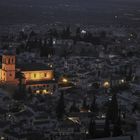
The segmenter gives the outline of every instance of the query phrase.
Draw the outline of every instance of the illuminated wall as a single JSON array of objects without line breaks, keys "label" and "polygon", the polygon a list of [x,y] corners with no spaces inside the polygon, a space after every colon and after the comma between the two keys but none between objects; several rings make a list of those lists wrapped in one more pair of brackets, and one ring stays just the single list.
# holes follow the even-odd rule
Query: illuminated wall
[{"label": "illuminated wall", "polygon": [[26,81],[34,81],[49,80],[53,80],[54,77],[53,70],[44,70],[42,71],[22,71],[24,74]]},{"label": "illuminated wall", "polygon": [[50,84],[38,84],[32,85],[34,84],[30,85],[26,85],[26,89],[28,90],[30,86],[30,91],[31,89],[32,93],[39,94],[52,94],[56,87],[56,84],[52,83],[48,83]]},{"label": "illuminated wall", "polygon": [[2,66],[1,75],[1,79],[2,81],[11,82],[15,80],[15,56],[13,55],[3,55],[2,58]]},{"label": "illuminated wall", "polygon": [[2,69],[0,69],[0,80],[2,80]]},{"label": "illuminated wall", "polygon": [[[18,81],[15,77],[16,70],[15,65],[15,55],[3,55],[2,58],[2,69],[0,69],[0,80],[6,82],[13,83],[17,83]],[[40,70],[38,71],[20,71],[24,74],[25,78],[25,81],[38,81],[53,80],[54,76],[53,70]]]}]

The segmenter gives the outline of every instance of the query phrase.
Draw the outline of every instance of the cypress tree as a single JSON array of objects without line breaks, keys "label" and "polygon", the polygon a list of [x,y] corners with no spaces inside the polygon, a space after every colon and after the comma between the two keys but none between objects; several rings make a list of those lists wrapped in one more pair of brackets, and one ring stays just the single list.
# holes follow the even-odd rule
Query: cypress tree
[{"label": "cypress tree", "polygon": [[98,110],[98,108],[96,102],[96,97],[94,95],[93,100],[90,107],[90,111],[95,112],[99,111]]},{"label": "cypress tree", "polygon": [[106,116],[106,117],[104,129],[104,136],[106,137],[110,137],[111,134],[110,129],[110,121],[108,117],[108,113]]},{"label": "cypress tree", "polygon": [[91,119],[91,121],[90,121],[88,130],[89,138],[95,138],[96,136],[96,125],[95,120]]},{"label": "cypress tree", "polygon": [[78,107],[76,105],[75,100],[70,108],[70,112],[79,112],[80,111]]},{"label": "cypress tree", "polygon": [[114,123],[113,130],[113,136],[115,137],[123,135],[122,134],[121,121],[120,116],[117,121],[117,122]]},{"label": "cypress tree", "polygon": [[82,109],[86,111],[87,110],[89,109],[89,105],[87,105],[87,101],[86,98],[84,98],[82,106]]},{"label": "cypress tree", "polygon": [[112,99],[109,107],[108,114],[109,120],[113,121],[111,122],[114,123],[118,120],[118,104],[116,96],[116,95],[115,93],[112,97]]},{"label": "cypress tree", "polygon": [[59,97],[58,103],[56,109],[56,114],[58,119],[63,119],[65,112],[65,108],[64,99],[64,95],[62,91],[60,98]]}]

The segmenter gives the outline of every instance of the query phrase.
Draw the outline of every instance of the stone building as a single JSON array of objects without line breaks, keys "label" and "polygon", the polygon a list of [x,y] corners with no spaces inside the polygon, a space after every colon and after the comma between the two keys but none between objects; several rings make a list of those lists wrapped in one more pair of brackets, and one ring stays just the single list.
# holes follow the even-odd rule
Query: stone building
[{"label": "stone building", "polygon": [[10,85],[17,85],[19,84],[19,80],[18,73],[21,73],[23,76],[22,80],[24,84],[25,84],[27,89],[29,88],[31,89],[33,93],[41,93],[45,94],[52,93],[56,86],[55,78],[54,77],[54,73],[53,69],[43,64],[37,63],[28,63],[16,64],[16,56],[13,54],[8,53],[3,55],[2,56],[2,63],[0,71],[0,77],[1,83],[9,84]]}]

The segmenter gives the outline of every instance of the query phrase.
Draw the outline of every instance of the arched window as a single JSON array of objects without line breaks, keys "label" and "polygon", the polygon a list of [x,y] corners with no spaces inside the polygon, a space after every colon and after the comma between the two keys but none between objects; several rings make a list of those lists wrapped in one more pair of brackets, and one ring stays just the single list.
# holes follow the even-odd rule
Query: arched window
[{"label": "arched window", "polygon": [[10,64],[10,57],[8,60],[8,64]]},{"label": "arched window", "polygon": [[44,73],[44,77],[47,77],[47,73]]}]

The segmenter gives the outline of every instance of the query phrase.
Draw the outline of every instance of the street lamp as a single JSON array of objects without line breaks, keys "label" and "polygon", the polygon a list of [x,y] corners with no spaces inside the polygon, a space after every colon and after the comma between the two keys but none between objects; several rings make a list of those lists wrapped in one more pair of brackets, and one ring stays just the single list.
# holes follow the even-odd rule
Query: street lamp
[{"label": "street lamp", "polygon": [[108,90],[110,86],[110,83],[107,81],[106,80],[103,84],[103,86],[105,89],[105,93],[108,93]]},{"label": "street lamp", "polygon": [[122,79],[120,80],[120,84],[122,84],[126,81],[123,79]]},{"label": "street lamp", "polygon": [[6,138],[2,136],[1,135],[0,140],[4,140]]},{"label": "street lamp", "polygon": [[64,78],[62,80],[63,83],[68,83],[68,79]]},{"label": "street lamp", "polygon": [[109,88],[110,87],[110,83],[107,81],[105,81],[103,85],[104,88]]}]

